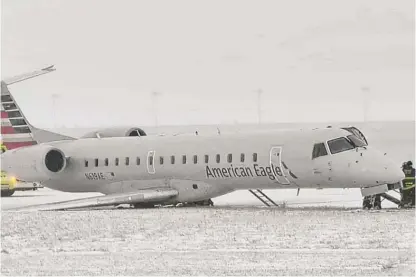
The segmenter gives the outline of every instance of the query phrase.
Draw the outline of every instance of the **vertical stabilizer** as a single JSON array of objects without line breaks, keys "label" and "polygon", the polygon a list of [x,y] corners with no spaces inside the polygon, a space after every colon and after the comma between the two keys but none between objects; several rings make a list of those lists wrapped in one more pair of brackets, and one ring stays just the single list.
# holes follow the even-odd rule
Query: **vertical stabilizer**
[{"label": "vertical stabilizer", "polygon": [[22,81],[44,74],[54,71],[53,65],[46,68],[17,76],[5,81],[1,81],[1,139],[8,150],[16,148],[33,145],[40,143],[61,140],[75,139],[70,137],[51,132],[33,127],[28,121],[9,90],[8,85]]},{"label": "vertical stabilizer", "polygon": [[8,150],[12,149],[37,144],[36,140],[35,140],[29,124],[12,96],[9,91],[5,82],[1,81],[1,131],[2,141]]}]

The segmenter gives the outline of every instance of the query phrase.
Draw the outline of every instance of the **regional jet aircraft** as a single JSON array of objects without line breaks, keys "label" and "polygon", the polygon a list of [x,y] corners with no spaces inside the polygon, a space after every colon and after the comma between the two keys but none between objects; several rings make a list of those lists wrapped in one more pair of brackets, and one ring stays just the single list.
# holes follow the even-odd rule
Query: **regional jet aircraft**
[{"label": "regional jet aircraft", "polygon": [[[388,184],[400,183],[404,176],[401,170],[382,153],[368,145],[363,134],[357,128],[328,128],[308,130],[271,130],[233,134],[163,136],[147,136],[144,130],[135,127],[98,130],[78,139],[62,139],[14,149],[1,155],[3,169],[20,180],[41,182],[44,186],[57,190],[68,192],[101,192],[103,196],[67,201],[35,207],[39,210],[76,208],[128,204],[138,207],[160,204],[167,205],[205,200],[238,190],[257,189],[342,188],[361,188],[366,187],[383,189]],[[2,99],[7,96],[8,104],[17,105],[8,90],[2,91]],[[29,130],[34,128],[26,121]]]}]

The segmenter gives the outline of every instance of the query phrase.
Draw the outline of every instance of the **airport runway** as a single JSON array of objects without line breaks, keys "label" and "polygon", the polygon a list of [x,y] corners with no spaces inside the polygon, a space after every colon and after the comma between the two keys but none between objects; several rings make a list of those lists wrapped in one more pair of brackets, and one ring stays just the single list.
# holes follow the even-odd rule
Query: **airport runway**
[{"label": "airport runway", "polygon": [[[221,206],[216,207],[138,210],[125,209],[61,212],[12,212],[2,211],[2,275],[203,275],[384,275],[396,275],[415,276],[415,259],[415,210],[386,209],[381,211],[363,211],[351,204],[328,207],[324,205],[287,208],[254,208],[249,205],[257,203],[254,199],[244,208]],[[17,197],[1,200],[3,209],[14,198],[20,204],[36,204],[36,199],[57,201],[80,197],[42,189],[36,192],[18,193]],[[250,197],[242,192],[227,196],[242,205]],[[324,198],[323,191],[309,190],[309,201],[313,193]],[[337,195],[327,195],[328,199],[337,199]],[[227,203],[224,197],[215,203]]]}]

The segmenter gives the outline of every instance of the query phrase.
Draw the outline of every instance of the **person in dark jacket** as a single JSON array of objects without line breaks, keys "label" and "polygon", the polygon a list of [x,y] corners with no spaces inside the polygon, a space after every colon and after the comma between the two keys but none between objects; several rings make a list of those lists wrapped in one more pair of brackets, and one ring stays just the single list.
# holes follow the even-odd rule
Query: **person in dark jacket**
[{"label": "person in dark jacket", "polygon": [[402,169],[405,175],[405,179],[403,181],[402,195],[401,206],[404,207],[415,207],[415,169],[411,161],[407,161],[409,162],[404,163],[402,167]]}]

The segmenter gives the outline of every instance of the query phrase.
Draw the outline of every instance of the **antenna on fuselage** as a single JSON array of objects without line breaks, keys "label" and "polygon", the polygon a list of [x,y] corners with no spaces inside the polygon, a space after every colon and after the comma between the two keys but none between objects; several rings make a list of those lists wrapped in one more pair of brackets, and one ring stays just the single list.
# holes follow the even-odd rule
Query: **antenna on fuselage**
[{"label": "antenna on fuselage", "polygon": [[219,136],[221,133],[219,128],[217,126],[217,132]]}]

